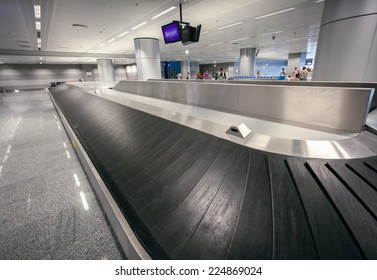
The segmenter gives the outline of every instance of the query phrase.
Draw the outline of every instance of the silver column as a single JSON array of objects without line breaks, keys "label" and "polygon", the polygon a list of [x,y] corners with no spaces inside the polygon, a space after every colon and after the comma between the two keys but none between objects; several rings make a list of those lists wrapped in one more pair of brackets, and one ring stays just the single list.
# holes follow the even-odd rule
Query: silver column
[{"label": "silver column", "polygon": [[111,59],[97,59],[97,63],[100,81],[103,83],[110,83],[110,84],[115,82],[114,70],[113,63]]},{"label": "silver column", "polygon": [[152,38],[135,38],[134,41],[136,62],[137,66],[138,74],[138,80],[161,79],[161,67],[160,56],[159,43],[158,39]]},{"label": "silver column", "polygon": [[251,76],[255,75],[254,71],[255,65],[256,52],[256,48],[244,48],[240,49],[240,75],[243,76]]},{"label": "silver column", "polygon": [[315,66],[313,72],[313,80],[320,81],[366,81],[375,82],[377,79],[377,0],[360,0],[356,1],[348,0],[332,0],[325,2],[315,60]]}]

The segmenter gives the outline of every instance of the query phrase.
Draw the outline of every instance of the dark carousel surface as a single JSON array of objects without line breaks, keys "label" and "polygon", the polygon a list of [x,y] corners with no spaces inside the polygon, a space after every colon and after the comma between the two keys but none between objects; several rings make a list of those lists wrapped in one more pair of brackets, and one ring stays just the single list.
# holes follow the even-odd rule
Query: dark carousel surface
[{"label": "dark carousel surface", "polygon": [[377,157],[343,160],[308,159],[274,154],[246,147],[116,103],[87,93],[73,86],[62,85],[51,90],[52,97],[64,114],[140,241],[153,258],[160,259],[377,259]]}]

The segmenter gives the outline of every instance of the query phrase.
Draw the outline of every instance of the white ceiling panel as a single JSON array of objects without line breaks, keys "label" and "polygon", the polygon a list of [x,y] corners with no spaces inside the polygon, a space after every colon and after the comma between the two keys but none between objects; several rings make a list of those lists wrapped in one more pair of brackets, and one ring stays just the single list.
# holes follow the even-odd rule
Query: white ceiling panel
[{"label": "white ceiling panel", "polygon": [[[182,60],[189,59],[203,62],[224,61],[234,61],[239,55],[241,47],[254,47],[260,49],[259,58],[287,59],[289,52],[308,52],[308,57],[314,57],[315,53],[322,13],[323,3],[317,3],[313,0],[219,0],[215,1],[205,0],[131,0],[0,0],[0,61],[7,63],[39,63],[39,59],[33,5],[40,2],[42,11],[41,50],[46,58],[44,63],[95,63],[97,58],[101,58],[101,54],[116,58],[118,63],[135,62],[129,58],[134,48],[134,37],[152,37],[160,40],[161,58],[168,59]],[[183,20],[194,26],[202,23],[202,32],[208,32],[201,35],[200,42],[184,46],[180,43],[164,45],[160,26],[175,20],[179,20],[179,5],[182,1]],[[290,11],[259,19],[257,17],[283,10],[289,8],[295,8]],[[156,19],[151,18],[173,6],[178,7]],[[217,28],[240,21],[242,24],[224,29]],[[30,55],[18,55],[17,51],[29,51]],[[142,22],[148,22],[136,30],[131,29]],[[74,54],[71,57],[67,55],[61,56],[61,52]],[[81,59],[80,54],[87,54],[88,57]],[[125,53],[125,61],[118,57]],[[73,24],[84,25],[80,27],[72,27]],[[121,37],[117,37],[124,32],[129,32]],[[224,42],[220,45],[211,46],[209,45]],[[184,54],[187,49],[191,54]],[[271,35],[275,35],[274,41]],[[239,39],[245,40],[233,41]]]}]

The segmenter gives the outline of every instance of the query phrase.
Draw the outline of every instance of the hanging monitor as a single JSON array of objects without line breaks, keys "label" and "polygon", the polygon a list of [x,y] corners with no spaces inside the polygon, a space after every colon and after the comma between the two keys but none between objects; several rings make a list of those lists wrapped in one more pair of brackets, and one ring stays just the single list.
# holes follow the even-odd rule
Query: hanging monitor
[{"label": "hanging monitor", "polygon": [[186,45],[189,44],[200,41],[199,40],[201,28],[201,25],[199,25],[195,28],[188,25],[181,29],[182,44]]},{"label": "hanging monitor", "polygon": [[173,43],[181,41],[181,37],[180,26],[178,21],[172,21],[174,22],[162,26],[162,30],[165,43],[166,44]]},{"label": "hanging monitor", "polygon": [[200,35],[201,29],[201,25],[202,24],[198,25],[194,31],[192,38],[192,41],[195,42],[199,42]]},{"label": "hanging monitor", "polygon": [[182,44],[184,44],[184,45],[192,43],[192,39],[194,31],[195,28],[188,25],[181,29],[182,34],[181,32]]}]

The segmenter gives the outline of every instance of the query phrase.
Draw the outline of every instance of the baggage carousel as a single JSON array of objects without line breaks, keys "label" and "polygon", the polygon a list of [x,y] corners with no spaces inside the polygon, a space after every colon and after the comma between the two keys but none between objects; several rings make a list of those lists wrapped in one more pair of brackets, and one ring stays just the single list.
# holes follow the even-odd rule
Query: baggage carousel
[{"label": "baggage carousel", "polygon": [[79,87],[71,85],[61,85],[50,90],[53,101],[57,109],[79,141],[136,238],[144,251],[139,258],[169,259],[377,259],[377,136],[366,131],[357,136],[369,145],[368,153],[363,152],[354,158],[330,159],[309,158],[275,153],[243,145],[166,119],[89,93]]}]

